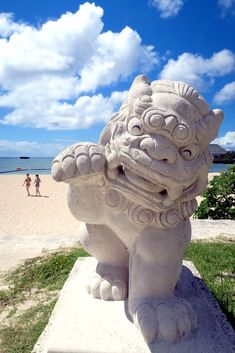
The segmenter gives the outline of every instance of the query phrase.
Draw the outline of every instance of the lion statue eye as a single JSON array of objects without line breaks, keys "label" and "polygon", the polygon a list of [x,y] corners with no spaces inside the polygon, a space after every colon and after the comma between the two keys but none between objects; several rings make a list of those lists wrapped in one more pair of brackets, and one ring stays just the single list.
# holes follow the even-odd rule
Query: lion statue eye
[{"label": "lion statue eye", "polygon": [[165,119],[154,109],[151,108],[145,111],[144,111],[141,117],[142,117],[143,123],[147,130],[154,131],[159,130],[165,126]]},{"label": "lion statue eye", "polygon": [[[191,126],[184,122],[177,125],[174,129],[172,134],[174,140],[182,145],[185,144],[187,147],[187,144],[191,142],[193,139],[193,134],[194,132]],[[188,149],[191,150],[191,147]],[[186,147],[185,149],[187,149]]]},{"label": "lion statue eye", "polygon": [[139,136],[143,134],[143,129],[141,123],[138,118],[132,118],[128,123],[128,129],[129,133],[135,136]]},{"label": "lion statue eye", "polygon": [[186,160],[192,160],[197,157],[198,153],[198,147],[195,145],[192,145],[188,146],[181,148],[179,152],[180,152],[181,156]]}]

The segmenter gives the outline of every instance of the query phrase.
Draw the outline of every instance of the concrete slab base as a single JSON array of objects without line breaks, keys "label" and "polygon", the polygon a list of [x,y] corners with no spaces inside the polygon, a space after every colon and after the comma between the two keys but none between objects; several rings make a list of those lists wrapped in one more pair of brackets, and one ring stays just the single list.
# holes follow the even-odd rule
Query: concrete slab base
[{"label": "concrete slab base", "polygon": [[[163,343],[155,343],[149,346],[145,342],[138,330],[129,319],[127,309],[126,301],[114,302],[110,302],[94,299],[86,292],[85,285],[90,273],[95,269],[96,263],[95,258],[84,258],[78,259],[70,275],[61,292],[60,297],[51,316],[49,323],[34,348],[32,353],[150,353],[230,353],[235,352],[235,335],[232,328],[221,311],[217,303],[205,286],[194,266],[190,263],[184,264],[193,272],[194,276],[192,290],[190,296],[186,299],[190,301],[198,315],[198,330],[190,340],[171,345],[167,345]],[[183,284],[187,289],[187,283]]]}]

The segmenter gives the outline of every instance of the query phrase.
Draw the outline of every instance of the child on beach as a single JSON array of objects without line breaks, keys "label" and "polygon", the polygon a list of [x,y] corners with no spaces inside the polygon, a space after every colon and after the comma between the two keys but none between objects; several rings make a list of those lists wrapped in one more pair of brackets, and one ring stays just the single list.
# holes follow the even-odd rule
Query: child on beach
[{"label": "child on beach", "polygon": [[28,196],[30,196],[29,189],[29,188],[31,184],[31,179],[29,175],[30,174],[26,174],[26,177],[22,186],[24,186],[24,183],[26,185],[26,189]]},{"label": "child on beach", "polygon": [[39,189],[41,181],[38,174],[36,174],[35,177],[35,181],[34,182],[36,189],[36,195],[34,196],[39,196],[37,195],[41,196]]}]

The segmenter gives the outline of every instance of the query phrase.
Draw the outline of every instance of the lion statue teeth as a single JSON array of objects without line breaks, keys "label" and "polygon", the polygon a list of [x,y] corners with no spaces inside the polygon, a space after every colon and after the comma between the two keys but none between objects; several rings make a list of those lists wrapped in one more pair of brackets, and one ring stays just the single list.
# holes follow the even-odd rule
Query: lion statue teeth
[{"label": "lion statue teeth", "polygon": [[160,341],[171,343],[190,337],[197,328],[197,319],[193,307],[183,296],[176,294],[176,287],[182,268],[183,254],[191,238],[190,216],[195,212],[197,205],[195,198],[207,186],[207,177],[212,161],[208,145],[216,136],[223,117],[223,112],[219,110],[210,110],[206,102],[193,87],[181,82],[161,80],[150,83],[146,77],[141,75],[135,79],[129,91],[127,99],[122,105],[119,112],[112,117],[101,134],[99,144],[86,142],[75,144],[59,154],[54,160],[52,166],[52,176],[57,181],[62,181],[68,184],[68,204],[72,213],[81,223],[79,230],[79,240],[83,247],[98,260],[97,268],[88,285],[88,292],[96,298],[104,300],[123,300],[128,296],[129,312],[147,342]]}]

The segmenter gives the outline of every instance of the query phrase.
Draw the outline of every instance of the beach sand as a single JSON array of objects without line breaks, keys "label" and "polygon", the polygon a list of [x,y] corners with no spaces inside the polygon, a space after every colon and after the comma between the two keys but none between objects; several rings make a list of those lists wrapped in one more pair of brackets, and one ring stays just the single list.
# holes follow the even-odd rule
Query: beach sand
[{"label": "beach sand", "polygon": [[[79,223],[72,215],[67,205],[66,194],[66,183],[58,183],[53,180],[50,175],[44,175],[40,176],[41,180],[40,190],[42,197],[35,197],[35,187],[32,182],[30,189],[31,196],[27,196],[26,188],[22,185],[26,176],[22,175],[0,175],[0,272],[17,265],[21,260],[40,255],[46,250],[50,250],[73,245],[76,243]],[[31,176],[33,182],[35,176]]]},{"label": "beach sand", "polygon": [[[25,177],[24,175],[0,175],[0,270],[4,270],[16,265],[21,260],[40,255],[44,250],[55,249],[61,246],[70,246],[76,244],[79,223],[72,215],[67,205],[66,194],[66,183],[58,183],[53,180],[50,175],[44,175],[40,176],[42,182],[40,187],[41,197],[35,197],[35,188],[32,183],[30,190],[31,196],[28,197],[25,189],[22,185]],[[213,175],[211,173],[208,178],[211,179]],[[198,196],[198,203],[202,199]]]},{"label": "beach sand", "polygon": [[[0,175],[0,235],[16,235],[20,236],[33,235],[45,236],[52,235],[62,235],[71,236],[77,233],[79,223],[72,215],[67,205],[66,196],[66,183],[58,183],[53,180],[50,175],[44,175],[40,176],[41,180],[40,190],[42,197],[35,197],[35,187],[32,182],[30,190],[31,196],[27,196],[25,186],[22,186],[24,179],[24,175]],[[31,176],[33,182],[35,178]]]}]

